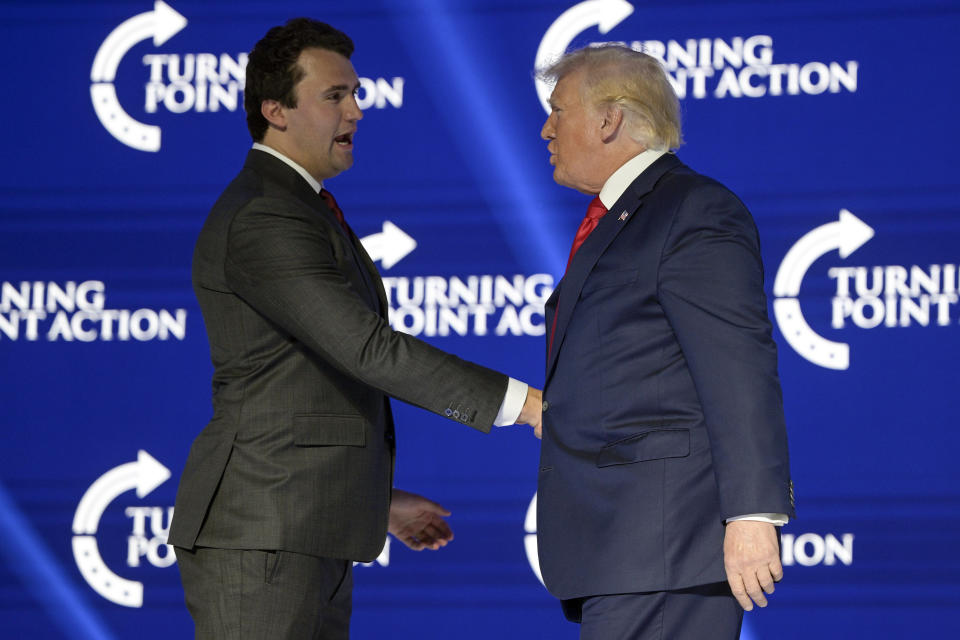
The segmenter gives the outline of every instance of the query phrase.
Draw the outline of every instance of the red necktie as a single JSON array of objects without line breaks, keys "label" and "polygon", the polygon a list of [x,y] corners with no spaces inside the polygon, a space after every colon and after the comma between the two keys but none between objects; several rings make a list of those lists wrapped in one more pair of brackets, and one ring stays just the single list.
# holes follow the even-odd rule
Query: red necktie
[{"label": "red necktie", "polygon": [[567,267],[568,269],[572,259],[576,252],[590,234],[598,225],[600,220],[608,211],[601,201],[598,195],[589,204],[586,214],[579,227],[576,233],[568,260]]},{"label": "red necktie", "polygon": [[[587,238],[598,225],[600,220],[608,211],[601,201],[598,195],[590,202],[585,216],[577,230],[569,256],[567,266],[567,270],[575,254]],[[547,354],[548,358],[552,352],[552,348],[557,318],[559,310],[559,305],[554,316],[550,336]]]},{"label": "red necktie", "polygon": [[349,227],[346,222],[342,211],[331,193],[327,189],[322,189],[319,193],[320,197],[325,201],[327,205],[335,215],[340,224],[347,233],[348,237],[350,236],[351,232]]}]

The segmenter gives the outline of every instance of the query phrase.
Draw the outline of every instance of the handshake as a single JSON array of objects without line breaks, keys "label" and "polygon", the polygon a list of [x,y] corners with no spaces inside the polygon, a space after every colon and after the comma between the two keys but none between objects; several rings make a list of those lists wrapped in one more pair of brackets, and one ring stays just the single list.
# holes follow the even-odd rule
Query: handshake
[{"label": "handshake", "polygon": [[530,425],[534,430],[534,434],[538,439],[542,437],[542,412],[543,408],[542,391],[531,386],[528,386],[527,395],[522,409],[515,423]]},{"label": "handshake", "polygon": [[[453,532],[445,518],[452,514],[439,504],[419,495],[394,488],[389,512],[388,531],[409,548],[418,551],[425,549],[437,550],[453,539]],[[535,437],[542,438],[542,415],[543,403],[541,390],[528,385],[527,394],[521,411],[515,423],[533,426]]]}]

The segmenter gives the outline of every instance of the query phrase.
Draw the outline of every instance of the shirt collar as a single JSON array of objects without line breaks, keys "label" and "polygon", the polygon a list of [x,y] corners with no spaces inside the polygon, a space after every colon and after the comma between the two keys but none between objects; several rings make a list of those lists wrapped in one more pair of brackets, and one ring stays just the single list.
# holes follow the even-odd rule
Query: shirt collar
[{"label": "shirt collar", "polygon": [[304,178],[315,192],[319,193],[323,187],[322,183],[313,178],[303,167],[283,154],[269,146],[255,142],[252,148],[269,154],[284,162]]},{"label": "shirt collar", "polygon": [[643,173],[646,169],[667,152],[659,150],[646,150],[625,163],[610,176],[599,193],[599,197],[604,206],[609,210],[619,199],[634,180]]}]

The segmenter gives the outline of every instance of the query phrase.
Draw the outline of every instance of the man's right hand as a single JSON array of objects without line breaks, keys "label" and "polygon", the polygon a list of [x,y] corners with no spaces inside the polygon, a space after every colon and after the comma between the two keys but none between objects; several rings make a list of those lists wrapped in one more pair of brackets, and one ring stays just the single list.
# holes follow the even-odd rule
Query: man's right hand
[{"label": "man's right hand", "polygon": [[520,414],[517,420],[517,424],[527,424],[533,427],[536,438],[542,438],[541,424],[542,416],[542,391],[531,386],[528,386],[527,396]]}]

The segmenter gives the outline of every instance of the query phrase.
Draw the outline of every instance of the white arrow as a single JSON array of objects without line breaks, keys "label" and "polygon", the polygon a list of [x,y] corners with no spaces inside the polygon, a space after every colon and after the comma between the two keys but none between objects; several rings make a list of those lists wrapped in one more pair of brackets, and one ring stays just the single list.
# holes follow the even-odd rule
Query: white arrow
[{"label": "white arrow", "polygon": [[161,131],[159,127],[139,122],[126,113],[119,102],[113,82],[122,57],[134,46],[144,40],[152,37],[155,46],[161,45],[187,25],[185,18],[161,0],[156,0],[153,11],[140,14],[123,22],[113,30],[99,48],[94,60],[91,72],[91,98],[97,117],[110,134],[126,145],[139,150],[153,152],[159,151],[161,144]]},{"label": "white arrow", "polygon": [[390,221],[384,221],[382,225],[382,231],[365,237],[360,240],[363,246],[373,261],[380,261],[383,269],[389,269],[414,250],[417,246],[417,242]]},{"label": "white arrow", "polygon": [[143,600],[143,583],[125,579],[111,571],[100,555],[95,535],[101,517],[107,506],[117,497],[128,490],[135,489],[138,497],[143,498],[170,477],[170,471],[144,450],[139,450],[137,461],[119,465],[98,478],[89,488],[81,499],[74,516],[72,546],[76,563],[84,579],[99,595],[119,605],[131,607],[141,607]]},{"label": "white arrow", "polygon": [[827,340],[815,332],[804,319],[798,298],[801,283],[809,267],[819,258],[836,248],[841,258],[846,258],[873,237],[875,231],[847,210],[843,208],[839,214],[839,220],[820,226],[806,234],[789,250],[780,265],[774,283],[774,310],[778,325],[784,337],[794,350],[810,362],[829,369],[844,370],[849,367],[849,344]]},{"label": "white arrow", "polygon": [[788,251],[779,268],[775,279],[773,292],[776,297],[790,297],[798,295],[803,277],[811,265],[818,259],[830,251],[837,249],[841,258],[846,258],[873,237],[875,231],[847,210],[843,208],[839,213],[839,221],[825,224],[812,230],[805,235]]},{"label": "white arrow", "polygon": [[[596,26],[601,34],[605,34],[634,12],[634,7],[625,0],[586,0],[575,5],[560,15],[547,30],[536,52],[534,68],[538,71],[548,66],[560,57],[575,38],[586,29]],[[539,78],[535,80],[536,90],[541,103],[546,112],[550,114],[549,99],[553,89],[553,83],[549,83]]]},{"label": "white arrow", "polygon": [[101,45],[94,59],[91,74],[91,82],[113,82],[120,63],[124,55],[134,46],[145,39],[152,38],[155,46],[160,46],[187,25],[187,19],[161,0],[156,0],[153,11],[145,12],[128,19],[115,28]]},{"label": "white arrow", "polygon": [[171,474],[169,470],[144,450],[139,450],[137,461],[120,465],[110,470],[95,481],[84,494],[76,510],[73,525],[73,534],[96,534],[100,518],[108,505],[117,497],[128,490],[135,489],[138,497],[143,498],[168,479]]}]

